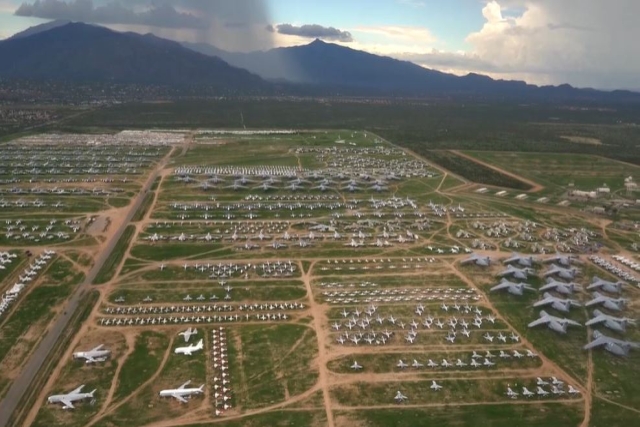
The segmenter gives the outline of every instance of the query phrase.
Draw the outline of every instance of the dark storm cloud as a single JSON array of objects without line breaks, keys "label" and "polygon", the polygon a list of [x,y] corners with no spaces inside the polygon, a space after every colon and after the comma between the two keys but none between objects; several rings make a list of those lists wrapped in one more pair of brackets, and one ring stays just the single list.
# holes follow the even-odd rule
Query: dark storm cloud
[{"label": "dark storm cloud", "polygon": [[207,20],[190,13],[180,12],[168,2],[150,4],[145,9],[137,11],[121,2],[112,1],[102,5],[94,5],[93,0],[75,0],[68,2],[60,0],[37,0],[32,3],[24,3],[15,11],[15,15],[19,16],[58,20],[69,20],[93,23],[131,25],[138,25],[167,28],[207,29],[210,24]]},{"label": "dark storm cloud", "polygon": [[343,31],[333,27],[326,27],[316,24],[297,26],[289,24],[280,24],[275,27],[271,26],[266,27],[268,31],[276,31],[281,34],[286,35],[290,35],[308,38],[318,38],[343,42],[353,42],[354,40],[351,33],[347,31]]}]

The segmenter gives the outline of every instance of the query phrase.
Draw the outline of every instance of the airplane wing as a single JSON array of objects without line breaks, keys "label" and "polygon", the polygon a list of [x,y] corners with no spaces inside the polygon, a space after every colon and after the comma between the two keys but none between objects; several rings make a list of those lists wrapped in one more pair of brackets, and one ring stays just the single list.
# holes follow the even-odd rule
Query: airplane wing
[{"label": "airplane wing", "polygon": [[91,352],[93,352],[101,350],[104,346],[104,344],[100,344],[100,345],[91,350]]},{"label": "airplane wing", "polygon": [[584,350],[586,350],[594,348],[603,345],[607,344],[609,341],[609,339],[605,337],[599,337],[583,347]]},{"label": "airplane wing", "polygon": [[66,397],[62,397],[60,400],[61,404],[62,402],[65,408],[74,409],[74,406],[71,401]]},{"label": "airplane wing", "polygon": [[533,304],[535,305],[532,306],[537,307],[553,303],[555,299],[551,298],[546,298],[544,299],[539,301]]},{"label": "airplane wing", "polygon": [[179,387],[177,388],[179,389],[183,389],[188,385],[190,384],[190,380],[186,382]]},{"label": "airplane wing", "polygon": [[187,400],[185,399],[181,396],[177,394],[173,394],[172,397],[176,398],[179,401],[183,403],[187,403]]},{"label": "airplane wing", "polygon": [[490,289],[491,291],[495,291],[509,288],[511,284],[504,282],[506,283],[501,283],[495,286]]},{"label": "airplane wing", "polygon": [[84,383],[83,385],[81,385],[72,391],[67,394],[77,394],[81,392],[84,387]]},{"label": "airplane wing", "polygon": [[602,315],[600,315],[591,319],[584,324],[587,326],[589,326],[606,321],[607,319],[608,318]]},{"label": "airplane wing", "polygon": [[544,316],[528,324],[528,327],[534,327],[540,325],[546,324],[551,320],[546,316]]}]

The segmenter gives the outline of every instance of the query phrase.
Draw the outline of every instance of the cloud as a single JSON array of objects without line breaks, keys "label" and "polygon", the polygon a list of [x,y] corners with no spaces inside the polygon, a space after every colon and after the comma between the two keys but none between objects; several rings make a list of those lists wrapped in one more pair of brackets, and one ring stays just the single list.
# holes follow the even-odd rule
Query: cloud
[{"label": "cloud", "polygon": [[265,34],[264,27],[271,21],[267,1],[263,0],[99,0],[32,0],[24,3],[14,11],[16,15],[55,20],[58,19],[100,24],[119,31],[152,32],[158,36],[178,40],[213,44],[223,49],[238,51],[248,51],[274,47],[273,35]]},{"label": "cloud", "polygon": [[276,32],[283,35],[303,37],[304,38],[318,38],[326,40],[337,41],[345,43],[349,43],[354,41],[352,34],[347,31],[343,31],[333,27],[326,27],[316,24],[296,26],[294,25],[285,23],[274,26],[268,26],[267,31]]},{"label": "cloud", "polygon": [[486,65],[483,69],[492,69],[495,76],[527,75],[531,81],[557,84],[567,82],[579,86],[588,86],[600,88],[640,88],[640,45],[634,41],[640,39],[640,29],[635,22],[640,10],[640,3],[635,0],[617,0],[614,5],[598,0],[494,0],[486,3],[482,11],[485,21],[481,29],[468,35],[466,41],[470,46],[471,58],[480,58]]},{"label": "cloud", "polygon": [[105,24],[140,25],[167,28],[181,28],[202,29],[210,27],[208,22],[192,14],[177,11],[173,6],[167,3],[153,4],[145,10],[136,11],[132,8],[126,7],[122,3],[113,1],[100,6],[94,5],[93,0],[75,0],[68,2],[60,0],[37,0],[32,3],[22,3],[15,12],[15,16],[32,17],[56,20],[60,19]]}]

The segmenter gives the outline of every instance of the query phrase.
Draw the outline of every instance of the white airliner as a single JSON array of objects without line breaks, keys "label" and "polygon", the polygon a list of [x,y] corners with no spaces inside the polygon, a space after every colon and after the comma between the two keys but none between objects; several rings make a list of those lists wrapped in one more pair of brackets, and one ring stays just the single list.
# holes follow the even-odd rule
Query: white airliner
[{"label": "white airliner", "polygon": [[160,391],[159,394],[160,397],[172,397],[176,399],[182,403],[187,403],[187,401],[191,396],[196,395],[202,394],[204,391],[204,384],[197,388],[185,388],[190,384],[189,380],[176,389],[169,389]]},{"label": "white airliner", "polygon": [[104,362],[110,354],[110,350],[104,349],[104,345],[102,344],[90,350],[84,352],[82,351],[73,353],[73,359],[85,359],[85,363],[88,364],[99,362]]},{"label": "white airliner", "polygon": [[191,328],[191,327],[184,331],[179,333],[178,335],[180,335],[184,337],[185,342],[189,342],[191,336],[193,335],[197,335],[198,333],[197,329],[195,328]]},{"label": "white airliner", "polygon": [[83,393],[81,392],[85,385],[80,385],[79,387],[67,394],[55,395],[48,397],[48,403],[59,403],[63,404],[63,409],[74,409],[73,401],[74,402],[90,398],[94,398],[95,389],[89,393]]},{"label": "white airliner", "polygon": [[192,344],[188,346],[184,347],[179,347],[175,349],[174,353],[177,354],[182,354],[190,356],[191,355],[195,352],[203,349],[203,339],[199,339],[201,340],[196,344]]}]

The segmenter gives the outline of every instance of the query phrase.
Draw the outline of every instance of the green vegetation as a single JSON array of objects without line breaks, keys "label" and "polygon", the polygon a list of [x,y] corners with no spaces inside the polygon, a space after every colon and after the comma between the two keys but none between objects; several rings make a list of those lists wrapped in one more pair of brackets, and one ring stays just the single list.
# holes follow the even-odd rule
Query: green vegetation
[{"label": "green vegetation", "polygon": [[94,284],[102,284],[107,282],[112,279],[128,248],[135,231],[135,226],[129,224],[126,228],[102,267],[99,271],[94,281]]},{"label": "green vegetation", "polygon": [[117,401],[129,395],[155,374],[159,367],[164,353],[168,347],[169,341],[168,337],[164,334],[151,331],[145,331],[137,336],[133,352],[127,357],[123,364],[118,381],[116,390],[114,394],[114,401]]},{"label": "green vegetation", "polygon": [[523,182],[480,164],[451,152],[430,150],[425,153],[426,158],[436,163],[444,168],[469,180],[481,184],[509,188],[526,191],[532,189],[529,185]]},{"label": "green vegetation", "polygon": [[151,207],[154,199],[154,192],[148,192],[145,196],[141,205],[132,218],[132,222],[139,222],[144,218]]}]

